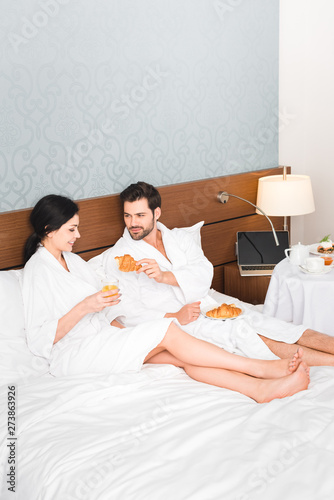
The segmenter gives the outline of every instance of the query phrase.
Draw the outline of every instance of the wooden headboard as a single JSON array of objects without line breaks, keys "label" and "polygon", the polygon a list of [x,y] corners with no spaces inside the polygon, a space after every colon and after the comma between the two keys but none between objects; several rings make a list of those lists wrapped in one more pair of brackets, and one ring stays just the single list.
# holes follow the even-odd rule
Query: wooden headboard
[{"label": "wooden headboard", "polygon": [[[223,280],[224,264],[235,261],[235,250],[236,232],[242,230],[270,230],[270,224],[264,216],[255,214],[255,209],[249,204],[231,197],[226,205],[219,203],[217,197],[218,191],[228,191],[256,204],[256,198],[258,179],[263,176],[283,174],[283,167],[276,168],[165,186],[158,188],[162,198],[162,215],[160,220],[170,228],[188,226],[204,219],[205,224],[201,231],[203,251],[216,268],[212,287],[219,291],[223,291]],[[113,245],[122,234],[124,227],[122,209],[118,194],[77,201],[80,208],[80,228],[81,238],[76,242],[75,251],[87,260]],[[29,222],[30,209],[0,213],[0,270],[22,267],[22,258],[24,242],[32,231]],[[283,229],[283,217],[272,217],[275,229]]]}]

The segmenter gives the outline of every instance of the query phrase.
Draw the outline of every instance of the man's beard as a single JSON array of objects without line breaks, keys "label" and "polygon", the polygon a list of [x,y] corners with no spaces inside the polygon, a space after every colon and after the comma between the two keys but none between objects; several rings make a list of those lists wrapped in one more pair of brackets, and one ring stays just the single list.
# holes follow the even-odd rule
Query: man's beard
[{"label": "man's beard", "polygon": [[151,233],[154,228],[154,219],[152,219],[152,225],[145,229],[140,227],[141,230],[142,228],[142,231],[138,233],[132,234],[130,229],[134,229],[138,228],[138,226],[134,226],[134,227],[129,229],[129,233],[132,239],[137,240],[141,240],[143,239]]}]

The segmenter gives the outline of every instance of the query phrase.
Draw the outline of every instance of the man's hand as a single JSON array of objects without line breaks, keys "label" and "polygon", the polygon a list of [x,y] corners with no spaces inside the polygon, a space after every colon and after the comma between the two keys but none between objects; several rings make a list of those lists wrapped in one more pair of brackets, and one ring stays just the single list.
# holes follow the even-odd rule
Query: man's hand
[{"label": "man's hand", "polygon": [[116,327],[120,329],[124,329],[125,327],[115,319],[109,324],[112,326]]},{"label": "man's hand", "polygon": [[153,279],[157,282],[166,284],[174,286],[179,286],[175,277],[173,273],[169,271],[162,271],[159,266],[155,259],[140,259],[135,264],[143,266],[137,271],[137,274],[144,273],[151,279]]},{"label": "man's hand", "polygon": [[178,312],[174,313],[168,313],[164,316],[167,317],[174,317],[178,320],[181,325],[185,325],[197,320],[199,316],[200,312],[200,301],[189,304],[187,304],[181,308]]}]

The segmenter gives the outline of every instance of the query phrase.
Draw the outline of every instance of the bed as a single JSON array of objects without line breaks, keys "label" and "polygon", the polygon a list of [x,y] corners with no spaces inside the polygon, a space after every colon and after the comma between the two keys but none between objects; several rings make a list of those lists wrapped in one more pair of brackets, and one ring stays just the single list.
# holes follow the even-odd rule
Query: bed
[{"label": "bed", "polygon": [[[261,405],[238,393],[192,381],[181,369],[168,365],[145,365],[139,374],[132,373],[54,378],[48,372],[48,366],[30,353],[25,342],[22,299],[20,289],[22,244],[29,232],[28,220],[29,209],[15,212],[0,214],[0,315],[1,445],[0,498],[26,500],[151,500],[155,499],[196,500],[308,499],[312,500],[332,498],[334,489],[334,367],[316,367],[311,369],[311,383],[308,390],[288,398]],[[264,218],[254,214],[248,205],[233,201],[224,213],[215,198],[217,191],[227,189],[254,202],[258,176],[277,174],[280,168],[160,188],[163,202],[163,222],[170,226],[191,227],[200,220],[206,220],[201,232],[203,250],[216,267],[211,296],[218,300],[224,297],[224,265],[234,260],[234,235],[236,229],[268,229]],[[80,201],[82,237],[76,250],[87,260],[115,242],[122,232],[121,209],[117,195]],[[278,217],[274,227],[279,227],[281,221]]]}]

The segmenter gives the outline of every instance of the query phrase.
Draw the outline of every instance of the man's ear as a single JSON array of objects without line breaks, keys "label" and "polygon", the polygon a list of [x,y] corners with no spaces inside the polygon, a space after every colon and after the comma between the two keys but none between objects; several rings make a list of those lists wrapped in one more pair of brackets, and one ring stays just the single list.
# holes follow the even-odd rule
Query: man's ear
[{"label": "man's ear", "polygon": [[161,215],[161,208],[159,207],[158,206],[155,210],[155,219],[158,220]]}]

